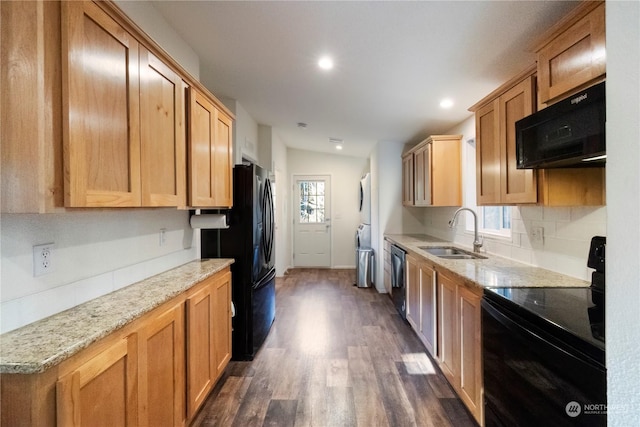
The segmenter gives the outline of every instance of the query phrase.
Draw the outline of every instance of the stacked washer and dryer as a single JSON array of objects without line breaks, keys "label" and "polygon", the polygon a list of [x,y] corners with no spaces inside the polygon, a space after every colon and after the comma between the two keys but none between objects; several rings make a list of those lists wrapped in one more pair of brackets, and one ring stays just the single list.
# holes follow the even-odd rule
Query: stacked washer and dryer
[{"label": "stacked washer and dryer", "polygon": [[375,276],[375,259],[374,252],[371,246],[371,176],[367,172],[360,181],[360,199],[359,203],[360,221],[355,237],[356,257],[356,285],[359,287],[369,287],[374,284]]}]

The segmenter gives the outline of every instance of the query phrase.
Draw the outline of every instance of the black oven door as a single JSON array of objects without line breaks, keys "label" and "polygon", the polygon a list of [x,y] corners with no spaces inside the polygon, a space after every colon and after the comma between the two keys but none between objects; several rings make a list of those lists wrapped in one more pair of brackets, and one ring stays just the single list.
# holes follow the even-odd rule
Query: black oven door
[{"label": "black oven door", "polygon": [[601,364],[567,345],[552,335],[507,308],[485,298],[482,301],[482,344],[485,414],[486,427],[499,426],[600,426],[606,426],[606,370]]}]

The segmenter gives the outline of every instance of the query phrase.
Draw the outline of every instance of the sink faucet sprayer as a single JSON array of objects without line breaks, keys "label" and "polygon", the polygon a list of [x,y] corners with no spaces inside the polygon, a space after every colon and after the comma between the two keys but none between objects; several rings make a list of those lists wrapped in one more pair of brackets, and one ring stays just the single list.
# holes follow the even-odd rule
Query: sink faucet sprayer
[{"label": "sink faucet sprayer", "polygon": [[473,248],[474,252],[480,252],[480,248],[482,247],[483,243],[482,238],[478,234],[478,221],[476,212],[469,208],[464,207],[457,209],[452,218],[448,223],[450,228],[454,228],[458,214],[462,211],[468,211],[472,213],[474,218],[474,237]]}]

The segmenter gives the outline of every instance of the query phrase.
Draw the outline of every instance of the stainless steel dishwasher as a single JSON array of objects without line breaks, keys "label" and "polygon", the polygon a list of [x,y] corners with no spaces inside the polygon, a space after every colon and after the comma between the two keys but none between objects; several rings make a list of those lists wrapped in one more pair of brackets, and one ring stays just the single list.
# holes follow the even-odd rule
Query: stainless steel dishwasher
[{"label": "stainless steel dishwasher", "polygon": [[391,273],[392,297],[397,310],[403,320],[406,320],[406,300],[405,277],[405,269],[406,251],[395,245],[391,245]]}]

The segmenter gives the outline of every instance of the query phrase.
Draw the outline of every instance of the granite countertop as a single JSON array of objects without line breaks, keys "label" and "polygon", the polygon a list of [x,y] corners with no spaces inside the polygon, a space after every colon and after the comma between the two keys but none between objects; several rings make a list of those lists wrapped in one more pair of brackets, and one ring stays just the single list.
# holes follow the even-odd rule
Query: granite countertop
[{"label": "granite countertop", "polygon": [[102,338],[117,330],[232,264],[233,259],[208,259],[193,261],[54,315],[0,335],[0,373],[33,374],[42,372],[60,363]]},{"label": "granite countertop", "polygon": [[385,239],[418,256],[427,260],[436,267],[441,267],[451,272],[460,279],[468,286],[485,288],[486,287],[509,288],[522,287],[587,287],[591,284],[586,281],[568,276],[487,253],[480,253],[487,259],[444,259],[431,254],[419,248],[421,246],[438,246],[457,247],[469,251],[469,249],[441,239],[425,235],[405,234],[385,234]]}]

